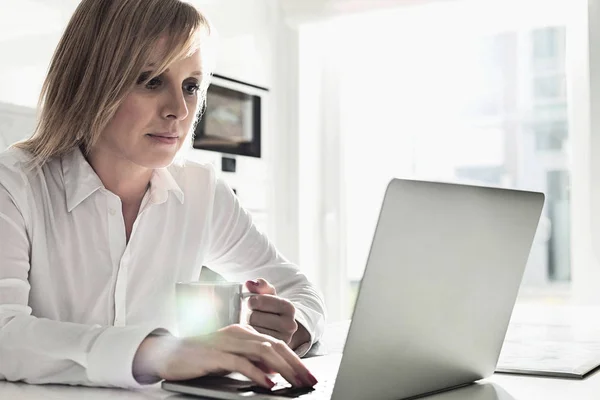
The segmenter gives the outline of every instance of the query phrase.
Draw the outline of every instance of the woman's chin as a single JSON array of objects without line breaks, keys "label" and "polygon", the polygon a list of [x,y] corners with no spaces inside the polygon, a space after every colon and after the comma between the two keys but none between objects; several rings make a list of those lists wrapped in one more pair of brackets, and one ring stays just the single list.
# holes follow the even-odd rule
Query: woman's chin
[{"label": "woman's chin", "polygon": [[148,154],[144,159],[137,163],[137,164],[149,169],[165,168],[172,164],[174,160],[176,153],[171,154],[164,154],[160,155],[158,154],[152,155]]}]

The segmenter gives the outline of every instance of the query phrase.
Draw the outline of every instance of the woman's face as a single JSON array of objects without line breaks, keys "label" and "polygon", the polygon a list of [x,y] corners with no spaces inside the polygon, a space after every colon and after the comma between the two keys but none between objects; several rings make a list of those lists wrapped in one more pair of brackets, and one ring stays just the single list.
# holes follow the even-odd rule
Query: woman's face
[{"label": "woman's face", "polygon": [[[200,101],[199,87],[202,77],[202,64],[199,50],[186,59],[175,62],[161,75],[152,79],[146,86],[141,83],[150,76],[154,64],[147,65],[133,90],[128,94],[110,122],[102,132],[97,143],[93,147],[92,152],[126,160],[141,167],[152,169],[168,166],[184,143],[194,121]],[[161,54],[160,46],[157,46],[157,55]]]}]

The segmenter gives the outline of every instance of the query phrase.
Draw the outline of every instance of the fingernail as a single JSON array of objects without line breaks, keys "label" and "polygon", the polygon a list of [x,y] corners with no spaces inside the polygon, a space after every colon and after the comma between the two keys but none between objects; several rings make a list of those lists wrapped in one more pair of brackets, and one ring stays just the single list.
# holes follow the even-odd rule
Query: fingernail
[{"label": "fingernail", "polygon": [[309,380],[313,386],[317,384],[318,382],[318,381],[309,371],[308,376]]},{"label": "fingernail", "polygon": [[258,286],[259,284],[259,282],[255,280],[249,280],[248,283],[253,284],[251,285]]},{"label": "fingernail", "polygon": [[265,377],[265,381],[268,387],[271,389],[275,386],[275,383],[267,377],[266,379]]},{"label": "fingernail", "polygon": [[296,386],[302,387],[305,386],[308,382],[299,375],[297,375],[295,376],[296,380]]}]

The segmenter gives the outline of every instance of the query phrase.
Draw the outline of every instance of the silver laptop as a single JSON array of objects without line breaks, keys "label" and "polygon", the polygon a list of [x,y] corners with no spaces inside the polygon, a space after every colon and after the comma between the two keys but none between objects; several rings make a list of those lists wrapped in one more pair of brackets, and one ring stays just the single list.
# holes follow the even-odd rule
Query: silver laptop
[{"label": "silver laptop", "polygon": [[343,353],[307,359],[306,363],[320,381],[314,389],[299,389],[277,386],[271,391],[262,390],[246,380],[208,377],[187,381],[163,382],[162,387],[171,391],[219,399],[261,399],[286,398],[350,400],[381,399],[396,400],[433,393],[469,384],[492,374],[497,362],[543,206],[545,196],[541,193],[434,182],[393,179],[387,188]]}]

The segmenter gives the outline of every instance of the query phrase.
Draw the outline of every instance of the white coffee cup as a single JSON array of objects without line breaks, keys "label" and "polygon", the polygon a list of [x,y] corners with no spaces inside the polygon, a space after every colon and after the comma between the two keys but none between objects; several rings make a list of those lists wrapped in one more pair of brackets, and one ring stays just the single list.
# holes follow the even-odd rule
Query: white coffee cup
[{"label": "white coffee cup", "polygon": [[176,287],[177,328],[179,337],[190,337],[208,334],[230,325],[242,323],[245,319],[245,310],[243,306],[244,299],[253,294],[243,291],[243,284],[234,282],[177,282]]}]

